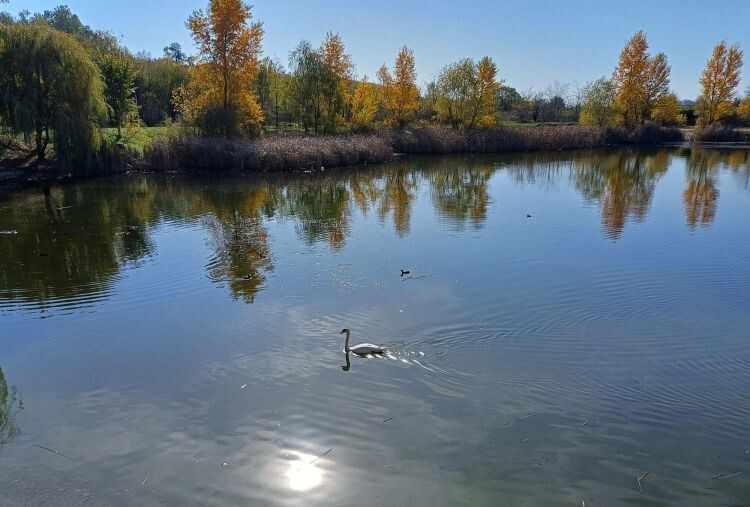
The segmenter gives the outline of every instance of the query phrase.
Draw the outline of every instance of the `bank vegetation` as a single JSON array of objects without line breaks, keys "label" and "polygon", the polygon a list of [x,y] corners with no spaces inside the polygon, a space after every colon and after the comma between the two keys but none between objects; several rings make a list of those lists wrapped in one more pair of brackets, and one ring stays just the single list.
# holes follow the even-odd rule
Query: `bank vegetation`
[{"label": "bank vegetation", "polygon": [[420,83],[415,68],[416,54],[405,45],[371,78],[356,75],[353,58],[340,35],[329,31],[319,43],[302,40],[291,49],[287,63],[262,56],[263,24],[253,17],[252,7],[240,0],[209,0],[205,9],[196,11],[185,21],[196,45],[189,56],[177,42],[166,45],[161,56],[132,52],[109,32],[88,27],[66,5],[35,14],[25,11],[16,16],[0,12],[0,164],[94,174],[131,168],[230,167],[251,170],[310,170],[319,167],[379,162],[400,154],[574,149],[619,144],[648,144],[683,141],[679,128],[695,121],[700,129],[691,138],[698,141],[746,140],[747,136],[734,128],[750,124],[750,93],[743,98],[738,92],[743,53],[739,46],[721,41],[713,50],[699,81],[702,93],[692,105],[679,100],[670,87],[671,66],[665,53],[651,51],[645,32],[639,31],[626,43],[612,73],[586,85],[573,86],[556,81],[540,91],[519,91],[506,83],[493,57],[465,58],[446,64],[432,81]]}]

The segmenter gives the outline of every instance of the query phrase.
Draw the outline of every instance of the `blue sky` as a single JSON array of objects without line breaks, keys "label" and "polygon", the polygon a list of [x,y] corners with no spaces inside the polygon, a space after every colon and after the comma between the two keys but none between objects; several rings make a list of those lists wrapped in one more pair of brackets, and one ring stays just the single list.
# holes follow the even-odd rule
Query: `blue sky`
[{"label": "blue sky", "polygon": [[[698,92],[698,79],[714,44],[723,39],[741,44],[748,53],[741,86],[743,93],[750,83],[750,0],[720,0],[711,2],[688,0],[629,0],[625,1],[589,0],[552,1],[534,0],[493,1],[487,0],[431,1],[383,0],[374,3],[342,0],[255,0],[253,13],[265,26],[264,53],[286,62],[289,50],[303,37],[318,45],[327,30],[339,32],[353,57],[358,75],[373,76],[383,62],[391,63],[399,47],[405,44],[414,49],[419,83],[430,81],[445,63],[464,57],[491,56],[499,66],[499,78],[521,90],[541,90],[556,79],[568,83],[584,83],[603,75],[610,75],[624,42],[638,29],[646,30],[652,52],[665,52],[672,67],[672,87],[681,98],[695,98]],[[208,0],[136,0],[120,1],[90,0],[11,0],[2,8],[13,13],[26,9],[35,12],[66,3],[87,25],[112,31],[133,51],[146,50],[157,56],[166,44],[178,40],[189,53],[194,49],[184,22],[191,12],[206,5]]]}]

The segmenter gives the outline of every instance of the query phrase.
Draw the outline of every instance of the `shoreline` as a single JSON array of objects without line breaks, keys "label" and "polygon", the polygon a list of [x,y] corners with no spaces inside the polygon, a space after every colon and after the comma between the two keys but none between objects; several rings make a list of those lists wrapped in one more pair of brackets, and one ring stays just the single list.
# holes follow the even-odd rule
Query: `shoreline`
[{"label": "shoreline", "polygon": [[182,174],[198,173],[203,174],[236,172],[241,173],[315,173],[322,169],[385,163],[398,157],[416,155],[480,154],[523,152],[563,151],[625,147],[728,148],[750,148],[750,143],[734,141],[691,141],[678,129],[648,125],[632,129],[589,127],[577,125],[502,127],[486,130],[458,130],[438,128],[422,128],[410,130],[384,130],[360,134],[311,135],[291,134],[276,134],[254,139],[234,139],[187,136],[155,141],[140,153],[120,149],[128,161],[106,171],[92,172],[71,172],[46,161],[42,167],[34,165],[19,168],[12,160],[0,161],[0,189],[5,191],[30,187],[69,183],[92,178],[138,174],[174,172]]}]

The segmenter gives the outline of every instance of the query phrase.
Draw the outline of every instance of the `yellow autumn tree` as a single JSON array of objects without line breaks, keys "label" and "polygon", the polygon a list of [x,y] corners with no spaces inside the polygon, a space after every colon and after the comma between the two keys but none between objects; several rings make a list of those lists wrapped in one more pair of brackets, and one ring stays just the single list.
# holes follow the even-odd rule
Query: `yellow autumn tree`
[{"label": "yellow autumn tree", "polygon": [[644,31],[638,31],[627,43],[621,53],[618,64],[613,73],[613,80],[616,90],[616,105],[622,112],[622,117],[624,125],[635,125],[642,124],[651,119],[655,104],[669,93],[669,81],[671,70],[663,53],[651,57],[648,52],[648,42]]},{"label": "yellow autumn tree", "polygon": [[742,120],[746,122],[750,122],[750,95],[743,100],[738,107],[738,115]]},{"label": "yellow autumn tree", "polygon": [[743,62],[743,53],[738,44],[727,47],[726,41],[722,41],[714,47],[712,56],[707,63],[700,79],[700,83],[702,92],[699,101],[698,113],[701,125],[708,125],[720,120],[731,112],[734,95],[740,79],[740,73]]},{"label": "yellow autumn tree", "polygon": [[362,81],[358,82],[352,95],[351,104],[351,123],[354,130],[364,130],[369,128],[377,111],[379,99],[376,86],[372,83],[367,82],[367,76]]},{"label": "yellow autumn tree", "polygon": [[395,61],[393,76],[384,64],[378,71],[377,76],[381,86],[381,95],[388,122],[402,128],[412,119],[419,106],[419,91],[416,84],[416,75],[413,52],[404,45],[399,52]]},{"label": "yellow autumn tree", "polygon": [[489,57],[485,56],[477,63],[477,100],[475,120],[475,126],[486,128],[493,127],[497,123],[496,104],[496,96],[501,84],[497,80],[497,67],[493,60]]},{"label": "yellow autumn tree", "polygon": [[257,133],[263,121],[262,109],[253,89],[254,78],[258,71],[263,30],[260,22],[251,23],[251,7],[240,0],[209,0],[208,9],[195,11],[186,22],[199,51],[197,64],[191,68],[191,82],[175,94],[176,101],[185,121],[210,134],[235,135],[241,132]]},{"label": "yellow autumn tree", "polygon": [[346,108],[350,101],[351,72],[352,64],[351,57],[346,51],[341,35],[328,32],[320,48],[320,54],[326,71],[323,76],[325,82],[323,88],[323,114],[324,130],[333,131],[347,113]]},{"label": "yellow autumn tree", "polygon": [[658,99],[654,105],[652,115],[652,120],[662,125],[681,125],[686,123],[686,119],[685,115],[681,113],[678,99],[676,95],[672,93],[670,93]]}]

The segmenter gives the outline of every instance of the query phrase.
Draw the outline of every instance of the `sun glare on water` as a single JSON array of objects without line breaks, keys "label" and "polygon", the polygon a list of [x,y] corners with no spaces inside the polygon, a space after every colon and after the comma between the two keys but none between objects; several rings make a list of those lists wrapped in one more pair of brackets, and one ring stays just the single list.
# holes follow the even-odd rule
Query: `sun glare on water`
[{"label": "sun glare on water", "polygon": [[315,464],[316,457],[305,454],[301,454],[298,460],[290,463],[286,473],[289,488],[296,491],[306,491],[314,488],[322,483],[322,472]]}]

